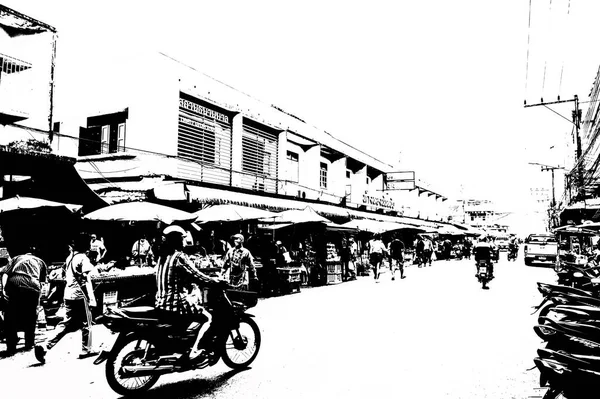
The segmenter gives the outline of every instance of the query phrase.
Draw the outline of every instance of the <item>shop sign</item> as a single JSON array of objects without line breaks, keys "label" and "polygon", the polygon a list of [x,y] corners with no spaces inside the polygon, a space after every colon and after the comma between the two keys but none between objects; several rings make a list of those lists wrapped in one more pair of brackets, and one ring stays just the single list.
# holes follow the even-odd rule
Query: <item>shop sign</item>
[{"label": "shop sign", "polygon": [[179,98],[179,107],[203,116],[209,118],[215,119],[224,123],[229,123],[229,117],[221,113],[192,102],[182,98]]},{"label": "shop sign", "polygon": [[362,197],[362,205],[368,205],[391,210],[395,210],[395,205],[394,201],[385,198],[372,196],[365,193]]}]

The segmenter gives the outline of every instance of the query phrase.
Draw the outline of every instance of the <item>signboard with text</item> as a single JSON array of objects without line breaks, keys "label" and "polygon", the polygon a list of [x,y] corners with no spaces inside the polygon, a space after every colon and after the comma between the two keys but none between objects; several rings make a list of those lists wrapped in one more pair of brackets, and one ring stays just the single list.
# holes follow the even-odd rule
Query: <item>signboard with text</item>
[{"label": "signboard with text", "polygon": [[397,172],[390,172],[385,174],[385,190],[411,190],[415,189],[415,171],[399,171]]}]

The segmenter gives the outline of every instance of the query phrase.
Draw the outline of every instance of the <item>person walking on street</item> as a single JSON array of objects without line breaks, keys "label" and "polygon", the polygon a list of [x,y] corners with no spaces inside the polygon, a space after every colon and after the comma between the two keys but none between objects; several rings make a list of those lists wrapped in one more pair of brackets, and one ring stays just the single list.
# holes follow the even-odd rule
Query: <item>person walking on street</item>
[{"label": "person walking on street", "polygon": [[65,265],[65,279],[64,304],[66,308],[66,317],[56,328],[53,336],[43,345],[35,345],[35,357],[40,363],[44,364],[46,360],[46,354],[51,349],[64,337],[70,333],[81,330],[82,334],[81,352],[78,359],[84,359],[98,354],[92,348],[92,336],[91,332],[92,322],[91,307],[97,306],[93,291],[89,273],[95,269],[87,255],[90,248],[90,237],[86,234],[81,234],[76,239],[73,246],[74,251],[67,259]]},{"label": "person walking on street", "polygon": [[392,275],[392,280],[395,280],[395,270],[397,266],[400,272],[400,278],[403,279],[405,278],[404,273],[404,254],[405,246],[403,242],[396,236],[389,244],[389,258],[390,268]]},{"label": "person walking on street", "polygon": [[381,240],[380,236],[377,234],[374,235],[372,240],[369,241],[369,259],[370,263],[374,269],[374,278],[376,282],[379,282],[380,267],[385,253],[387,251],[384,244]]},{"label": "person walking on street", "polygon": [[432,242],[429,237],[425,237],[423,240],[424,247],[423,250],[423,258],[424,266],[427,266],[427,262],[431,267],[432,263],[433,246]]},{"label": "person walking on street", "polygon": [[448,261],[451,259],[452,242],[447,238],[443,241],[443,249],[445,260]]},{"label": "person walking on street", "polygon": [[424,256],[425,244],[423,238],[420,236],[418,236],[415,249],[416,249],[416,252],[418,267],[421,268],[423,263],[425,267],[426,266],[425,255]]},{"label": "person walking on street", "polygon": [[14,257],[2,271],[1,276],[2,280],[0,286],[4,290],[0,294],[7,299],[6,309],[4,315],[5,319],[6,351],[3,356],[12,356],[16,351],[19,329],[25,332],[25,350],[30,350],[34,348],[37,317],[37,311],[39,303],[41,288],[41,284],[46,282],[47,276],[47,266],[42,259],[34,255],[36,251],[35,247],[31,247],[27,253]]}]

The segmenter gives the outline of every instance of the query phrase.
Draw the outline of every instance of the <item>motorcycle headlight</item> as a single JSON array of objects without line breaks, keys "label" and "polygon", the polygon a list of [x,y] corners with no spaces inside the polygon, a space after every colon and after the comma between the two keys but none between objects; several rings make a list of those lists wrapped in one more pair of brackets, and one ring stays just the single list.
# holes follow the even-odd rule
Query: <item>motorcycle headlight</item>
[{"label": "motorcycle headlight", "polygon": [[573,275],[573,277],[579,278],[583,277],[583,273],[579,272],[574,272]]}]

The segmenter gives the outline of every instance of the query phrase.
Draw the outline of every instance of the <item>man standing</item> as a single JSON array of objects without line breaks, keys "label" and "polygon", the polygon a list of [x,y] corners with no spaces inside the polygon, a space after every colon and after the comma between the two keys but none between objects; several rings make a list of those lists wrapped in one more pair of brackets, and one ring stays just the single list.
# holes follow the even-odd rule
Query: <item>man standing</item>
[{"label": "man standing", "polygon": [[400,275],[401,279],[405,279],[404,272],[404,255],[405,245],[396,235],[393,240],[389,244],[389,258],[390,268],[392,275],[392,280],[395,280],[395,268],[397,267],[400,271]]},{"label": "man standing", "polygon": [[133,261],[137,264],[144,264],[151,265],[153,261],[153,253],[150,244],[145,235],[142,235],[139,240],[134,243],[131,253]]},{"label": "man standing", "polygon": [[105,257],[107,250],[104,244],[103,239],[98,238],[96,234],[91,234],[89,248],[88,257],[92,265],[96,265]]},{"label": "man standing", "polygon": [[98,354],[92,350],[92,338],[91,334],[92,318],[90,307],[95,307],[96,303],[89,274],[95,269],[87,256],[90,246],[90,237],[86,234],[81,234],[74,242],[74,252],[66,259],[64,303],[66,308],[66,318],[56,327],[54,336],[48,340],[47,345],[36,345],[35,350],[35,356],[40,363],[44,364],[47,351],[56,345],[67,334],[81,329],[82,338],[81,352],[78,359],[83,359]]},{"label": "man standing", "polygon": [[[225,260],[222,269],[222,276],[229,268],[229,281],[232,286],[249,288],[250,284],[254,285],[257,281],[257,277],[255,268],[253,258],[249,250],[243,247],[244,238],[242,234],[236,234],[232,236],[234,243],[234,247],[229,250],[225,256]],[[249,281],[246,275],[246,271],[248,273]]]},{"label": "man standing", "polygon": [[432,242],[429,237],[426,236],[423,240],[424,245],[423,248],[423,258],[424,266],[427,266],[427,262],[431,267],[432,263],[433,246]]},{"label": "man standing", "polygon": [[41,283],[46,282],[47,272],[47,267],[44,261],[35,255],[35,250],[33,246],[28,253],[14,257],[1,274],[3,291],[2,295],[8,299],[5,313],[6,351],[5,355],[9,356],[15,353],[18,340],[18,331],[22,328],[25,334],[25,350],[33,349],[35,342],[35,333],[37,318],[37,311],[41,289]]}]

